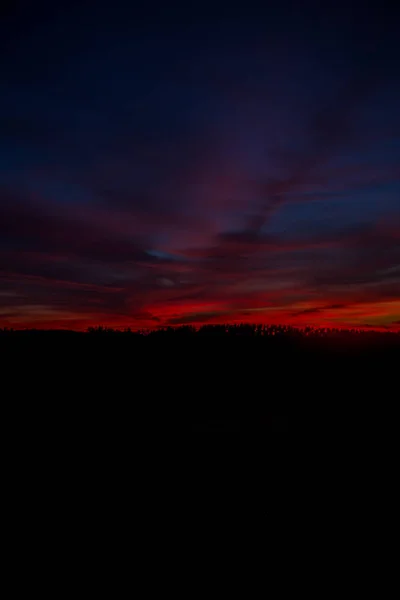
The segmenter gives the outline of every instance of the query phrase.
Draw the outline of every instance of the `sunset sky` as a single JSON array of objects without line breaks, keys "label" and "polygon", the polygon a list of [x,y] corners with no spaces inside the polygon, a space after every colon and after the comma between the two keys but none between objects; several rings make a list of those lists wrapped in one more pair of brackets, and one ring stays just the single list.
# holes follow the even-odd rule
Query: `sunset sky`
[{"label": "sunset sky", "polygon": [[0,19],[0,326],[86,329],[90,325],[151,328],[167,325],[242,322],[344,327],[400,328],[400,72],[399,15],[380,8],[381,3],[316,3],[298,2],[261,3],[257,13],[248,2],[219,11],[217,3],[188,5],[186,10],[168,3],[139,8],[128,2],[81,2],[17,2]]}]

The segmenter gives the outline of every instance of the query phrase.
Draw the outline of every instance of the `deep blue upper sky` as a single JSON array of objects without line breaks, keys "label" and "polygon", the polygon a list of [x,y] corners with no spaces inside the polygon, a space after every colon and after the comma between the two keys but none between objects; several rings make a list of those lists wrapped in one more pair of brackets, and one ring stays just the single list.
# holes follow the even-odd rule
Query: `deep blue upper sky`
[{"label": "deep blue upper sky", "polygon": [[314,324],[393,326],[400,320],[400,101],[398,10],[350,3],[280,2],[257,8],[242,4],[240,10],[218,6],[132,8],[124,2],[82,2],[64,4],[17,2],[1,16],[0,37],[0,321],[13,326],[33,325],[82,327],[95,322],[136,326],[244,319],[301,323],[303,313]]}]

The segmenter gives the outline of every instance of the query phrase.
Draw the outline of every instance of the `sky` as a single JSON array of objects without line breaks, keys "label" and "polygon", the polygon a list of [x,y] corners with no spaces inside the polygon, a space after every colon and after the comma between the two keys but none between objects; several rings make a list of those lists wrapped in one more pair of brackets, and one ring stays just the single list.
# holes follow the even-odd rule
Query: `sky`
[{"label": "sky", "polygon": [[400,77],[399,10],[380,3],[316,2],[241,3],[239,8],[219,3],[183,6],[163,3],[139,7],[117,0],[111,3],[83,1],[66,3],[17,1],[0,12],[0,326],[85,329],[99,324],[114,327],[153,328],[169,325],[248,322],[326,327],[357,327],[400,330]]}]

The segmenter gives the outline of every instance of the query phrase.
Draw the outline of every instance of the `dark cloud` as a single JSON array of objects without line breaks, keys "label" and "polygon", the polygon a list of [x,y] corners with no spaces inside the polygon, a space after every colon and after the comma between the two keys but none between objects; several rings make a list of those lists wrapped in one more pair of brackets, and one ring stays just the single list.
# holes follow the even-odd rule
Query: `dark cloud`
[{"label": "dark cloud", "polygon": [[317,308],[309,308],[296,312],[292,313],[292,316],[308,315],[313,314],[317,314],[321,312],[321,309]]},{"label": "dark cloud", "polygon": [[333,304],[324,306],[324,309],[329,309],[334,310],[343,308],[347,305],[343,304],[339,304]]},{"label": "dark cloud", "polygon": [[100,224],[83,220],[62,208],[49,206],[39,202],[35,202],[28,198],[19,197],[0,190],[2,201],[0,208],[0,231],[2,248],[16,247],[34,252],[41,252],[73,256],[83,259],[92,259],[111,263],[118,262],[153,262],[157,260],[149,255],[139,244],[132,239],[128,240],[117,236],[112,237],[107,227],[107,223]]}]

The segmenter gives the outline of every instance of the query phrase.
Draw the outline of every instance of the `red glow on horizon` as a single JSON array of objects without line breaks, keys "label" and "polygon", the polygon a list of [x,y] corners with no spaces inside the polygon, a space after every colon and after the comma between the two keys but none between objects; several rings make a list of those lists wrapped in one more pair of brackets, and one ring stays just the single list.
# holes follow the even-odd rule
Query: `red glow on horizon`
[{"label": "red glow on horizon", "polygon": [[147,330],[154,330],[164,327],[178,327],[182,325],[190,325],[197,328],[207,324],[215,325],[226,324],[251,324],[288,326],[303,329],[307,327],[318,329],[351,329],[400,332],[400,301],[383,303],[353,304],[334,309],[312,308],[289,308],[269,307],[265,310],[253,309],[228,310],[220,304],[214,304],[206,302],[181,305],[154,305],[151,310],[144,310],[139,314],[133,314],[131,318],[124,315],[111,316],[105,313],[81,314],[58,314],[54,311],[46,315],[45,311],[34,316],[22,315],[0,320],[0,326],[15,329],[63,329],[84,331],[91,327],[103,326],[116,329]]}]

